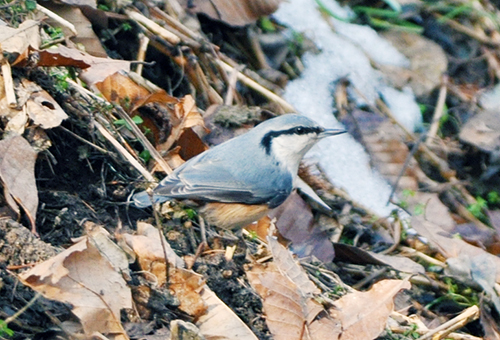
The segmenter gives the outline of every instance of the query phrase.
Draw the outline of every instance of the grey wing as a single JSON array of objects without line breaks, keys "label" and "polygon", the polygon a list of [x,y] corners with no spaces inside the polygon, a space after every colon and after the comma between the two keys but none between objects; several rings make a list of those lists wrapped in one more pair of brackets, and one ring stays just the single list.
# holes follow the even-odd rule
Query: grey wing
[{"label": "grey wing", "polygon": [[239,169],[236,173],[227,169],[225,161],[217,159],[202,159],[200,158],[186,163],[162,181],[154,191],[154,196],[167,196],[171,198],[188,199],[196,199],[206,201],[212,201],[230,203],[263,204],[267,202],[271,206],[276,206],[282,203],[290,193],[292,188],[292,179],[280,178],[280,181],[273,181],[266,178],[257,178],[249,173],[251,169]]}]

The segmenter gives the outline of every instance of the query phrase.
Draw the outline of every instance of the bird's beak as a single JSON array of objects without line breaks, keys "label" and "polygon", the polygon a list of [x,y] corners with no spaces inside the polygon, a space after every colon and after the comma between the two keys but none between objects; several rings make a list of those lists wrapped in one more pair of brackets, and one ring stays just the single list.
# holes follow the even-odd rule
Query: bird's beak
[{"label": "bird's beak", "polygon": [[318,138],[320,139],[331,136],[339,135],[347,132],[346,130],[342,129],[325,129],[320,133],[318,134]]}]

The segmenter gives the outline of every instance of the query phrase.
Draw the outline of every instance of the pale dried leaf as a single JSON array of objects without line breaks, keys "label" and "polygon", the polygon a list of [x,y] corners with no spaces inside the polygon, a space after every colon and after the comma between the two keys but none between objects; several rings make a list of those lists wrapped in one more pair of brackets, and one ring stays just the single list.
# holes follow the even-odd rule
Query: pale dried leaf
[{"label": "pale dried leaf", "polygon": [[496,271],[496,282],[500,284],[500,258],[486,252],[482,249],[469,244],[462,240],[457,238],[454,238],[453,235],[447,232],[439,225],[430,221],[426,220],[424,216],[413,216],[411,222],[412,227],[418,232],[418,234],[424,237],[447,259],[453,258],[457,258],[461,256],[466,256],[473,258],[480,255],[484,255],[489,258]]},{"label": "pale dried leaf", "polygon": [[283,246],[273,237],[266,237],[275,262],[278,268],[282,274],[290,279],[297,287],[304,298],[320,292],[319,290],[311,281],[300,265],[296,261],[292,256],[291,252]]},{"label": "pale dried leaf", "polygon": [[23,111],[17,111],[17,114],[16,114],[11,118],[10,119],[6,125],[5,130],[7,132],[13,132],[17,134],[18,135],[22,135],[28,122],[28,115]]},{"label": "pale dried leaf", "polygon": [[257,340],[257,338],[253,332],[238,318],[230,308],[226,305],[205,285],[201,293],[202,298],[208,307],[208,310],[206,314],[201,316],[196,323],[196,325],[207,340],[231,340],[235,339],[242,340]]},{"label": "pale dried leaf", "polygon": [[332,316],[341,322],[343,330],[341,340],[357,340],[376,339],[385,328],[388,318],[394,307],[393,297],[402,289],[410,289],[412,285],[406,280],[384,280],[377,283],[368,291],[351,293],[344,296],[335,302],[335,307],[330,310]]},{"label": "pale dried leaf", "polygon": [[272,272],[268,272],[261,275],[260,279],[263,287],[267,288],[267,296],[264,297],[263,305],[266,316],[266,322],[275,340],[287,340],[302,339],[303,334],[306,323],[307,310],[304,297],[301,294],[296,285],[280,273]]},{"label": "pale dried leaf", "polygon": [[21,82],[23,86],[27,91],[31,92],[30,96],[26,104],[26,110],[29,116],[35,125],[38,125],[45,129],[50,129],[59,126],[64,119],[68,118],[68,116],[55,100],[43,89],[34,83],[25,79]]},{"label": "pale dried leaf", "polygon": [[28,142],[22,136],[16,135],[12,137],[0,140],[0,178],[3,184],[6,198],[8,203],[14,211],[19,212],[18,205],[23,207],[33,226],[36,219],[36,214],[38,206],[38,194],[36,184],[34,171],[37,154]]},{"label": "pale dried leaf", "polygon": [[371,252],[369,254],[378,260],[386,264],[399,271],[408,273],[412,273],[417,274],[417,273],[424,274],[425,270],[424,266],[406,257],[402,256],[380,254]]},{"label": "pale dried leaf", "polygon": [[89,336],[95,332],[106,334],[125,334],[120,322],[120,309],[125,308],[132,308],[131,293],[121,274],[116,271],[109,262],[89,240],[86,238],[56,256],[36,266],[20,275],[20,279],[24,284],[41,293],[47,298],[71,304],[73,308],[73,313],[80,319],[85,333]]},{"label": "pale dried leaf", "polygon": [[7,52],[23,54],[27,51],[29,46],[30,46],[38,50],[41,40],[39,33],[39,22],[32,20],[27,20],[21,23],[17,29],[4,26],[3,25],[0,31],[0,44],[3,50]]},{"label": "pale dried leaf", "polygon": [[473,116],[461,129],[459,137],[462,142],[473,145],[486,152],[496,152],[500,147],[500,112],[497,110],[485,110]]},{"label": "pale dried leaf", "polygon": [[123,234],[123,237],[126,242],[133,250],[136,253],[140,267],[144,270],[150,272],[157,277],[159,286],[165,283],[166,274],[165,257],[165,251],[169,262],[174,266],[180,268],[184,267],[184,261],[173,251],[168,243],[162,235],[163,240],[160,239],[158,229],[147,223],[138,221],[137,228],[138,235]]},{"label": "pale dried leaf", "polygon": [[125,275],[130,276],[129,263],[126,253],[115,243],[109,238],[110,235],[108,231],[101,226],[94,223],[90,221],[86,221],[84,225],[86,232],[90,240],[94,245],[100,252],[109,261],[116,271]]}]

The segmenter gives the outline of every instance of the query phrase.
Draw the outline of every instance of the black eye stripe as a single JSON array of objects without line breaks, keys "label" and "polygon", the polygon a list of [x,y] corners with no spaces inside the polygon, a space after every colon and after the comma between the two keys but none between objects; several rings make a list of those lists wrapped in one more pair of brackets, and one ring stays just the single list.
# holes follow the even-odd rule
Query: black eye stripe
[{"label": "black eye stripe", "polygon": [[313,133],[317,134],[322,133],[323,129],[319,127],[306,127],[302,126],[300,127],[296,127],[285,130],[271,131],[265,134],[261,141],[261,145],[265,150],[268,155],[270,154],[271,145],[273,138],[283,135],[303,135]]}]

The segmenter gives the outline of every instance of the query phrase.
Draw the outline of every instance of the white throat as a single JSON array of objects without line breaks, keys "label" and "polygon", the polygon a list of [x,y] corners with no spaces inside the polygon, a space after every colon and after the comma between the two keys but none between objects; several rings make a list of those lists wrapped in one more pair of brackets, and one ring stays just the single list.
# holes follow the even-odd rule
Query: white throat
[{"label": "white throat", "polygon": [[304,136],[289,136],[276,138],[272,141],[271,148],[271,153],[277,161],[291,173],[293,178],[294,186],[299,166],[302,159],[306,152],[317,142],[306,135]]}]

